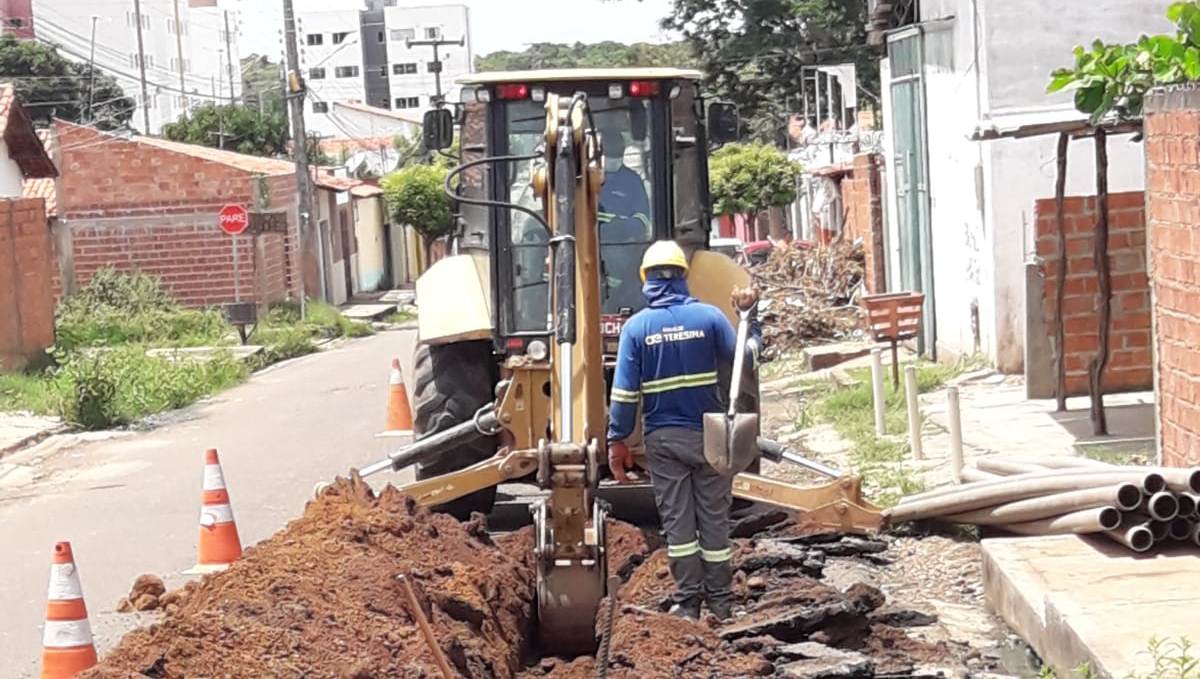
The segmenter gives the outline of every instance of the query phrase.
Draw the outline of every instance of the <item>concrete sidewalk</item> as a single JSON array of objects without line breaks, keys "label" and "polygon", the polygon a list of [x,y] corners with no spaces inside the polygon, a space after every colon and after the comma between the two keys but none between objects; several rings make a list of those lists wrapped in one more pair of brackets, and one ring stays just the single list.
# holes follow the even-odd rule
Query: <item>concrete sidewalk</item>
[{"label": "concrete sidewalk", "polygon": [[0,412],[0,458],[34,444],[53,434],[66,430],[66,426],[58,418],[41,416],[26,413]]}]

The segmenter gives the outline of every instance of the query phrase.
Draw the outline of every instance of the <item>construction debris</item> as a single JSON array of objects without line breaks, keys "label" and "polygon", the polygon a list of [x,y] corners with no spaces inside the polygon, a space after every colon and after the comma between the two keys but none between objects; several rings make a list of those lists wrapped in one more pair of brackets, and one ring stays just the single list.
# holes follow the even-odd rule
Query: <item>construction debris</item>
[{"label": "construction debris", "polygon": [[865,273],[865,256],[861,244],[840,241],[806,248],[794,246],[775,248],[766,262],[752,269],[755,284],[762,292],[761,315],[765,345],[773,355],[817,344],[854,338],[862,336],[864,313],[858,302]]},{"label": "construction debris", "polygon": [[154,576],[139,578],[131,595],[136,599],[153,593],[167,613],[160,623],[128,634],[99,666],[81,676],[91,679],[215,677],[491,677],[495,679],[590,679],[598,675],[621,679],[661,677],[850,676],[900,676],[927,664],[950,663],[953,653],[943,645],[923,642],[906,632],[929,619],[902,613],[884,614],[885,597],[864,582],[840,589],[821,581],[828,554],[839,553],[855,559],[875,558],[888,543],[840,536],[797,535],[775,538],[740,538],[735,542],[735,618],[726,624],[688,620],[665,614],[672,583],[658,536],[619,522],[610,523],[610,558],[614,572],[627,574],[609,633],[603,619],[597,621],[609,643],[608,663],[597,669],[595,657],[568,659],[543,657],[529,644],[533,636],[533,541],[530,529],[491,538],[479,518],[465,523],[426,511],[390,487],[377,497],[357,478],[339,480],[283,531],[249,550],[230,569],[166,594]]},{"label": "construction debris", "polygon": [[119,601],[117,607],[117,612],[145,611],[154,610],[160,607],[161,603],[160,598],[166,591],[165,586],[161,578],[152,574],[143,574],[136,579],[128,596]]}]

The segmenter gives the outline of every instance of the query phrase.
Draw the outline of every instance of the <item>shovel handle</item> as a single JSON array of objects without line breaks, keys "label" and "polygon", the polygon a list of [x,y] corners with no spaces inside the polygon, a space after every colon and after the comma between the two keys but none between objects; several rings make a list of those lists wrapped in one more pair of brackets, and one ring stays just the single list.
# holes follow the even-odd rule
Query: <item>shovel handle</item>
[{"label": "shovel handle", "polygon": [[748,341],[749,325],[749,320],[753,307],[751,309],[739,310],[739,319],[734,359],[730,381],[730,392],[727,416],[731,421],[736,413],[736,403],[740,390],[744,366],[746,346]]}]

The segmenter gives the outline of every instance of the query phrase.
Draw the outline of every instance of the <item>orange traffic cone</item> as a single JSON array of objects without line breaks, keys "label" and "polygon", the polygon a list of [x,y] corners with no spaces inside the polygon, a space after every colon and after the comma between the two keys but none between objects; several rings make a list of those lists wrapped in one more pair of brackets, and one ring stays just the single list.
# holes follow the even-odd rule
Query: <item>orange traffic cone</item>
[{"label": "orange traffic cone", "polygon": [[390,372],[386,428],[387,432],[394,434],[411,434],[413,426],[412,413],[399,360],[393,359]]},{"label": "orange traffic cone", "polygon": [[70,543],[64,541],[55,544],[49,582],[47,607],[43,640],[43,653],[41,679],[66,679],[95,665],[97,658],[81,586]]},{"label": "orange traffic cone", "polygon": [[205,454],[205,462],[198,546],[198,564],[184,574],[201,574],[223,571],[242,554],[242,549],[217,451],[209,448]]}]

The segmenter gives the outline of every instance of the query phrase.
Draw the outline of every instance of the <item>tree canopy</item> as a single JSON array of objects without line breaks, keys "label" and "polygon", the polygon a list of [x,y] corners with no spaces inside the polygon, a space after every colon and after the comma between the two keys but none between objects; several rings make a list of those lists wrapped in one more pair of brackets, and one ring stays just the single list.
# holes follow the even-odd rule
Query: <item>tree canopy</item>
[{"label": "tree canopy", "polygon": [[[69,61],[60,55],[55,48],[33,41],[19,40],[11,34],[5,34],[0,39],[0,81],[12,82],[21,101],[36,125],[47,126],[56,118],[82,124],[90,124],[105,130],[121,129],[127,127],[136,107],[135,101],[126,95],[114,78],[96,69],[93,87],[88,64]],[[89,114],[89,101],[93,102]]]},{"label": "tree canopy", "polygon": [[243,87],[243,97],[247,105],[253,108],[259,108],[260,102],[264,111],[283,111],[284,105],[281,65],[271,61],[266,57],[255,54],[242,59],[241,64]]},{"label": "tree canopy", "polygon": [[796,199],[796,182],[802,168],[775,147],[760,143],[727,145],[714,153],[710,161],[711,193],[716,214],[743,214],[752,225],[763,210],[773,207],[786,206]]},{"label": "tree canopy", "polygon": [[560,68],[657,66],[686,68],[695,67],[699,64],[690,46],[683,43],[652,44],[648,43],[627,44],[611,41],[590,44],[536,43],[521,52],[501,51],[477,57],[475,65],[477,71],[500,71]]},{"label": "tree canopy", "polygon": [[196,108],[188,115],[163,127],[163,135],[172,140],[230,150],[252,155],[273,156],[285,154],[287,150],[288,134],[288,119],[280,107],[265,112],[238,105],[217,105],[210,103]]},{"label": "tree canopy", "polygon": [[804,86],[806,67],[851,62],[857,65],[859,84],[869,92],[878,92],[877,56],[867,42],[868,0],[674,0],[672,15],[663,20],[663,28],[681,33],[694,54],[699,55],[699,67],[705,72],[710,91],[737,104],[754,137],[773,140],[786,125],[786,114],[801,109],[800,93],[805,91],[811,105],[815,104],[815,91]]},{"label": "tree canopy", "polygon": [[438,165],[419,165],[410,166],[384,177],[380,183],[390,215],[396,223],[413,226],[425,239],[427,244],[450,231],[452,225],[451,204],[449,197],[442,191],[448,170]]}]

